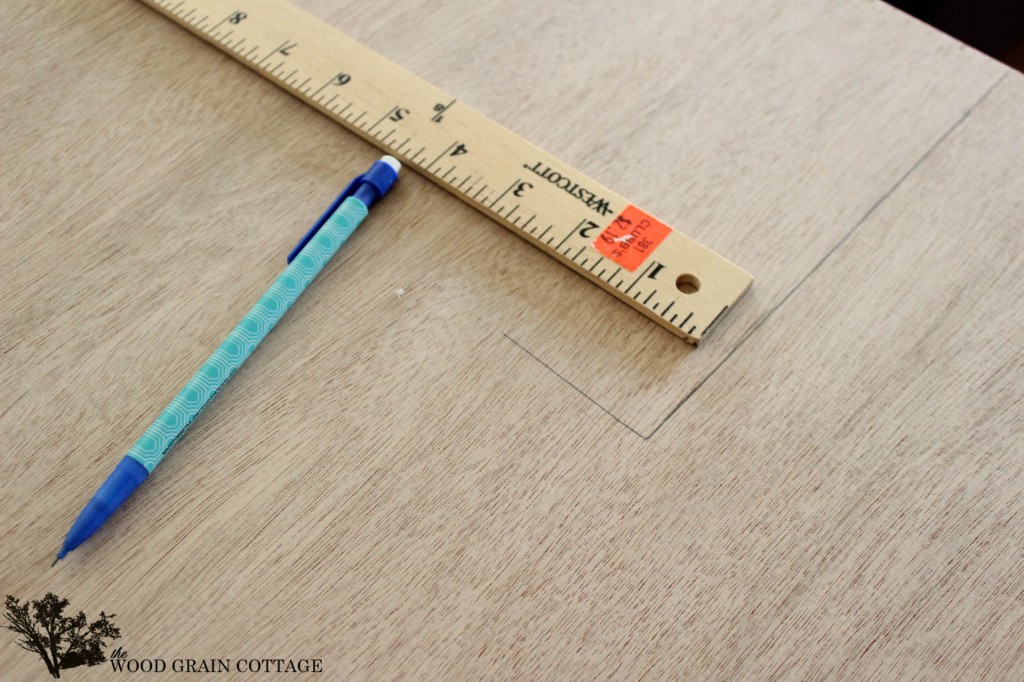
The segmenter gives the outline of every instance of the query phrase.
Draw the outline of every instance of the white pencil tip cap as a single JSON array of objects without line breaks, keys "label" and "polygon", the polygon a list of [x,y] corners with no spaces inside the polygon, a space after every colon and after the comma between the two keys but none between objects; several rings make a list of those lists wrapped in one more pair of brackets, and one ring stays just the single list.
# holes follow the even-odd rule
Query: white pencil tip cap
[{"label": "white pencil tip cap", "polygon": [[395,158],[389,155],[385,155],[380,160],[386,164],[394,170],[396,174],[400,171],[401,167],[401,163]]}]

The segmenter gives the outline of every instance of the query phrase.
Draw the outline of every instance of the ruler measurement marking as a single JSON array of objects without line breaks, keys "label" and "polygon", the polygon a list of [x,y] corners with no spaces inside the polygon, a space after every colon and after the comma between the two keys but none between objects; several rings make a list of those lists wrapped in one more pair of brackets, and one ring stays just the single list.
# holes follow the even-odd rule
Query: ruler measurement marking
[{"label": "ruler measurement marking", "polygon": [[288,44],[288,41],[284,41],[276,48],[266,55],[260,63],[261,65],[267,60]]},{"label": "ruler measurement marking", "polygon": [[559,243],[557,248],[561,249],[561,247],[567,239],[575,234],[578,229],[584,225],[588,221],[585,219],[583,219],[572,228],[569,232]]},{"label": "ruler measurement marking", "polygon": [[628,294],[633,287],[637,286],[637,283],[644,278],[644,274],[645,276],[650,268],[650,264],[647,267],[643,268],[643,271],[637,275],[637,279],[632,282],[634,283],[629,286],[631,287],[622,293]]},{"label": "ruler measurement marking", "polygon": [[315,97],[317,95],[325,88],[335,80],[332,78],[322,84],[317,90],[313,92],[311,96]]},{"label": "ruler measurement marking", "polygon": [[396,106],[394,106],[371,126],[367,129],[367,133],[371,131],[384,120],[389,116],[395,112],[399,108]]},{"label": "ruler measurement marking", "polygon": [[[443,116],[453,104],[455,104],[457,100],[455,99],[451,99],[453,100],[446,105],[436,105],[434,109],[437,113],[432,117],[431,121],[439,123],[443,120]],[[440,106],[442,108],[437,108]]]},{"label": "ruler measurement marking", "polygon": [[[263,0],[252,10],[238,10],[220,0],[141,0],[183,26],[378,147],[401,156],[411,167],[542,249],[658,323],[694,343],[724,315],[750,284],[750,277],[740,269],[637,208],[611,190],[532,145],[450,95],[411,74],[283,0]],[[616,255],[594,253],[595,243],[607,229],[620,236],[624,225],[632,225],[636,237],[636,220],[651,219],[643,252],[616,249]],[[705,285],[690,295],[676,290],[676,277],[691,275]],[[676,318],[674,305],[685,298],[691,311],[682,323]],[[457,156],[469,155],[446,168],[442,164],[446,154]],[[399,112],[395,127],[384,133],[383,122]],[[530,170],[532,182],[517,181],[524,167]],[[622,265],[642,272],[631,282]],[[562,226],[575,223],[574,229],[561,235]],[[412,155],[414,139],[423,145]],[[278,45],[266,53],[259,45]],[[513,189],[517,199],[505,203]],[[458,131],[458,141],[452,142],[452,131]],[[408,136],[396,145],[403,132]]]},{"label": "ruler measurement marking", "polygon": [[434,164],[435,164],[457,144],[453,142],[446,147],[435,159],[425,166],[426,170],[430,170]]},{"label": "ruler measurement marking", "polygon": [[707,333],[707,332],[718,320],[726,311],[728,308],[727,304],[712,320],[702,332],[702,335]]},{"label": "ruler measurement marking", "polygon": [[218,22],[209,29],[211,32],[215,30],[221,26],[228,19],[230,15],[227,17],[225,17]]},{"label": "ruler measurement marking", "polygon": [[490,208],[495,208],[495,204],[501,201],[504,196],[508,194],[510,189],[519,183],[519,178],[515,178],[510,185],[506,187],[502,194],[498,195],[498,199],[490,203]]}]

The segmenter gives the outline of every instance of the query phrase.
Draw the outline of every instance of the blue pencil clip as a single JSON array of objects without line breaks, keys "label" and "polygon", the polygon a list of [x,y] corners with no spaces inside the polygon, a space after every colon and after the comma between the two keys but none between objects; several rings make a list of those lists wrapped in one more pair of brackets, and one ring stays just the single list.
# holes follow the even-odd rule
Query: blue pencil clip
[{"label": "blue pencil clip", "polygon": [[287,256],[288,264],[292,261],[330,218],[345,200],[353,196],[360,200],[368,208],[387,192],[397,179],[396,162],[392,159],[393,164],[385,160],[379,160],[374,163],[369,170],[353,179],[322,215],[314,225],[300,240]]}]

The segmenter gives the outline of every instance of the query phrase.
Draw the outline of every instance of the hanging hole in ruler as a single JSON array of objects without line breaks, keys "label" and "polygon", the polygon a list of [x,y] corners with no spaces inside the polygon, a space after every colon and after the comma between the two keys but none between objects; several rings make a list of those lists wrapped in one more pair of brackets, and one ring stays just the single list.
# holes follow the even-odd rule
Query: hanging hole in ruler
[{"label": "hanging hole in ruler", "polygon": [[677,278],[676,282],[676,286],[679,291],[684,294],[693,294],[700,290],[700,280],[695,276],[688,273],[684,273]]}]

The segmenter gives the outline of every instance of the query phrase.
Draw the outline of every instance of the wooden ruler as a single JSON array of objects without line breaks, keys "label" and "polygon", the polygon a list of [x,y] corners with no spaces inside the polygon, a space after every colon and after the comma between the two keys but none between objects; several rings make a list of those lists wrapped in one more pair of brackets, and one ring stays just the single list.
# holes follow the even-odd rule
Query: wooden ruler
[{"label": "wooden ruler", "polygon": [[725,259],[664,224],[605,187],[373,51],[284,0],[142,0],[146,3],[355,133],[389,153],[661,325],[695,345],[749,286],[753,278]]}]

